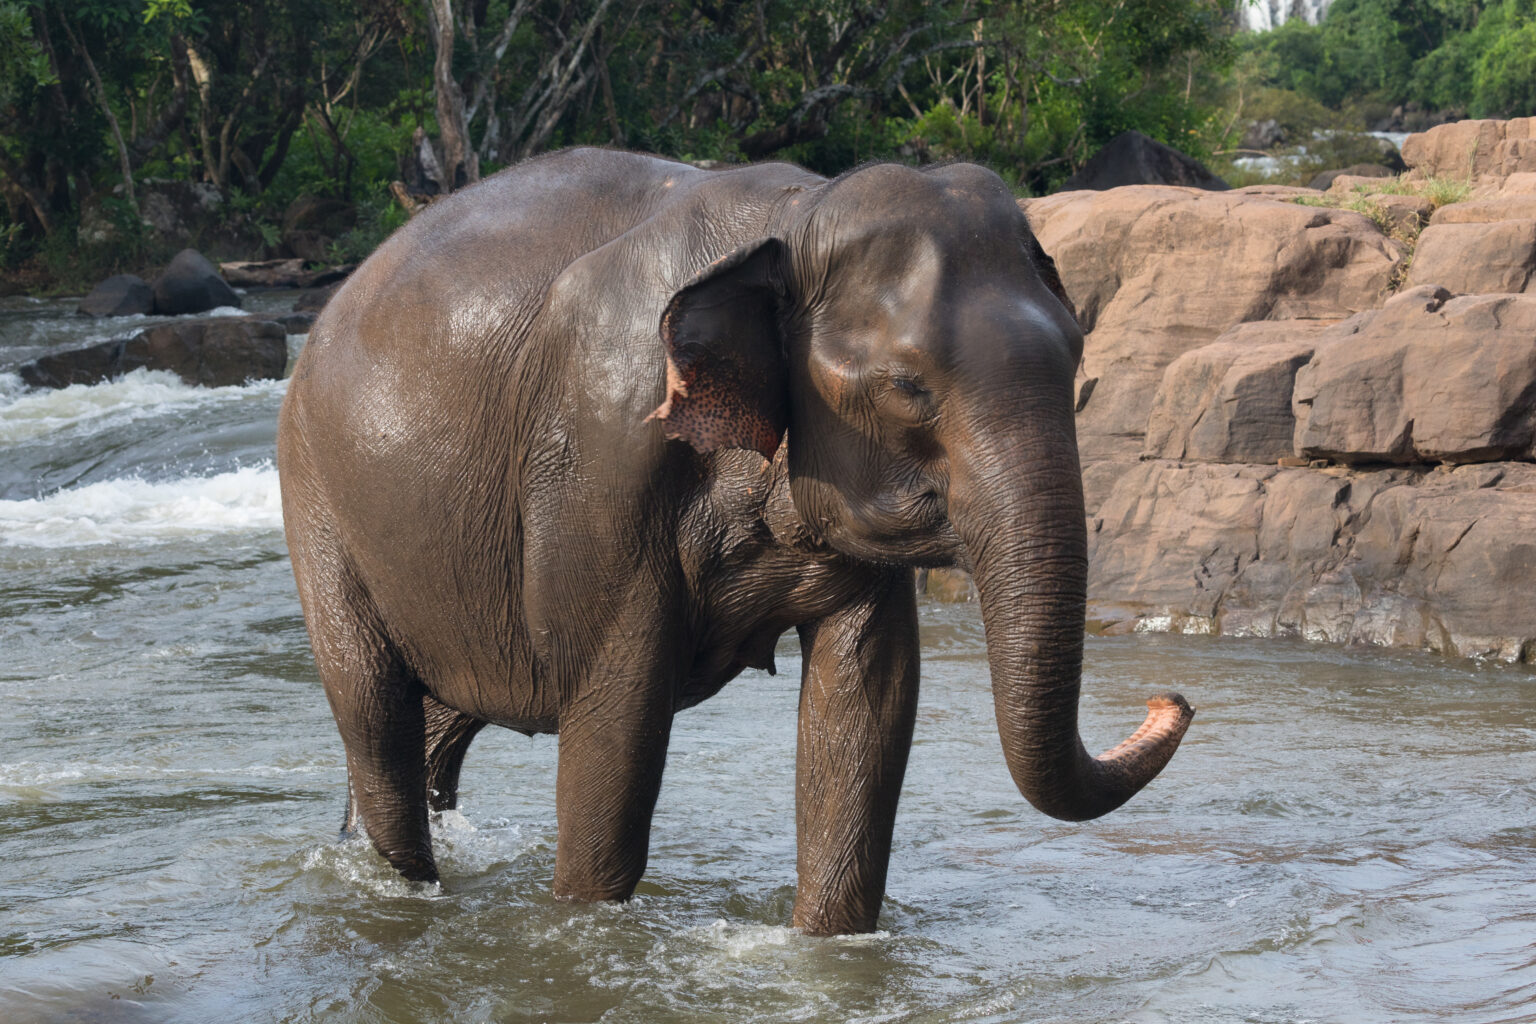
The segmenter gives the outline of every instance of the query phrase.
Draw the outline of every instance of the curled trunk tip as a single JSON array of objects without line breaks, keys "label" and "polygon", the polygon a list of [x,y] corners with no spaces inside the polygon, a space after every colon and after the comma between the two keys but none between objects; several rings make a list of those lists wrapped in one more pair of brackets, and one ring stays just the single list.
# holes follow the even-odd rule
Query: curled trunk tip
[{"label": "curled trunk tip", "polygon": [[1194,716],[1196,710],[1177,692],[1166,692],[1147,699],[1148,715],[1142,724],[1129,738],[1099,756],[1096,760],[1113,764],[1137,775],[1155,775],[1171,758]]}]

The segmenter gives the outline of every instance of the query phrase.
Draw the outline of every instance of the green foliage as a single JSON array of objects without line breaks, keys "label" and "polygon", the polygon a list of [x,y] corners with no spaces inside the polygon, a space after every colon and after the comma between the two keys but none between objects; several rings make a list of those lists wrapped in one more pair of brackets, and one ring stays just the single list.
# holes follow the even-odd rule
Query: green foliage
[{"label": "green foliage", "polygon": [[1522,20],[1511,3],[1505,3],[1502,30],[1474,62],[1473,94],[1470,106],[1475,116],[1511,116],[1536,113],[1536,14],[1527,9]]},{"label": "green foliage", "polygon": [[[877,6],[858,0],[764,0],[750,5],[679,0],[450,0],[454,13],[453,89],[438,95],[432,5],[412,0],[0,0],[0,232],[9,261],[29,252],[56,278],[67,276],[71,252],[79,265],[153,258],[123,176],[207,183],[226,197],[227,225],[251,250],[280,248],[282,212],[299,195],[338,199],[358,205],[357,226],[333,242],[335,259],[360,259],[406,216],[390,197],[389,183],[403,176],[429,192],[442,183],[417,181],[416,131],[435,141],[441,161],[450,131],[461,133],[481,174],[562,144],[620,145],[693,160],[787,159],[831,175],[872,159],[982,161],[1025,191],[1049,190],[1117,133],[1133,127],[1196,156],[1215,149],[1224,135],[1213,97],[1235,54],[1227,0],[901,0]],[[108,221],[116,250],[85,253],[95,239]],[[1515,55],[1488,73],[1507,84]]]},{"label": "green foliage", "polygon": [[56,79],[36,38],[25,5],[14,2],[0,2],[0,104],[11,102],[19,90],[45,86],[55,83]]},{"label": "green foliage", "polygon": [[1520,0],[1337,0],[1319,27],[1296,20],[1289,21],[1273,31],[1249,36],[1241,44],[1246,52],[1262,59],[1267,70],[1264,85],[1297,93],[1335,111],[1371,101],[1384,108],[1413,102],[1427,109],[1459,110],[1477,116],[1519,116],[1536,114],[1536,4]]}]

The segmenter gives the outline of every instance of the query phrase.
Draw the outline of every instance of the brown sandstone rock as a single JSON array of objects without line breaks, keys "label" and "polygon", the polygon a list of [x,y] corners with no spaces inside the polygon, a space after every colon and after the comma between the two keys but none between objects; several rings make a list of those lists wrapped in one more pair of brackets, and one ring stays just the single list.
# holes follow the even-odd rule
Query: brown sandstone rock
[{"label": "brown sandstone rock", "polygon": [[1298,636],[1317,641],[1416,648],[1511,661],[1536,659],[1536,518],[1536,465],[1504,463],[1433,470],[1275,469],[1148,462],[1122,478],[1099,516],[1090,521],[1090,619],[1106,631],[1169,630],[1247,636]]},{"label": "brown sandstone rock", "polygon": [[1396,180],[1397,176],[1385,168],[1377,168],[1386,173],[1376,174],[1357,174],[1351,169],[1339,173],[1328,179],[1326,184],[1314,185],[1315,188],[1325,189],[1329,194],[1344,195],[1356,192],[1374,192],[1390,182]]},{"label": "brown sandstone rock", "polygon": [[1230,194],[1286,200],[1290,200],[1299,197],[1314,197],[1318,195],[1318,190],[1302,186],[1293,186],[1263,183],[1233,189]]},{"label": "brown sandstone rock", "polygon": [[1344,168],[1324,171],[1315,176],[1309,183],[1309,188],[1332,191],[1335,185],[1341,180],[1353,182],[1363,179],[1369,180],[1395,178],[1397,173],[1390,168],[1377,164],[1362,163],[1348,166]]},{"label": "brown sandstone rock", "polygon": [[1417,243],[1407,282],[1408,286],[1439,285],[1454,293],[1520,293],[1528,290],[1536,273],[1536,220],[1507,220],[1488,223],[1446,223],[1434,225],[1424,230]]},{"label": "brown sandstone rock", "polygon": [[1503,178],[1515,173],[1536,171],[1536,118],[1526,117],[1506,120],[1466,120],[1437,126],[1426,132],[1412,134],[1403,143],[1400,153],[1416,178],[1432,177],[1468,180],[1489,176]]},{"label": "brown sandstone rock", "polygon": [[1536,295],[1471,295],[1452,298],[1443,290],[1424,285],[1397,296],[1380,311],[1353,318],[1319,335],[1313,360],[1297,372],[1294,395],[1296,418],[1295,448],[1299,454],[1352,464],[1373,463],[1474,462],[1529,457],[1536,431]]},{"label": "brown sandstone rock", "polygon": [[1213,618],[1219,598],[1244,565],[1258,557],[1258,536],[1266,481],[1280,471],[1273,467],[1243,466],[1178,466],[1168,462],[1148,461],[1123,474],[1095,517],[1089,520],[1089,595],[1094,601],[1129,602],[1184,614]]},{"label": "brown sandstone rock", "polygon": [[1145,186],[1062,194],[1020,202],[1045,250],[1052,255],[1088,336],[1081,373],[1098,381],[1085,403],[1080,392],[1079,439],[1085,461],[1134,459],[1142,449],[1148,414],[1165,367],[1182,353],[1209,344],[1228,328],[1245,321],[1340,318],[1381,304],[1403,251],[1358,212],[1302,206],[1238,192],[1217,193],[1185,188]]},{"label": "brown sandstone rock", "polygon": [[1368,200],[1385,214],[1391,229],[1408,238],[1416,236],[1430,222],[1434,207],[1429,200],[1416,195],[1374,194]]},{"label": "brown sandstone rock", "polygon": [[1463,201],[1443,206],[1436,210],[1430,220],[1431,225],[1458,223],[1489,223],[1503,220],[1536,218],[1536,195],[1513,195]]},{"label": "brown sandstone rock", "polygon": [[1499,197],[1507,197],[1536,195],[1536,171],[1525,171],[1511,174],[1503,181],[1499,193]]},{"label": "brown sandstone rock", "polygon": [[1313,337],[1328,326],[1328,322],[1287,320],[1241,324],[1224,333],[1216,342],[1180,355],[1166,369],[1148,420],[1145,456],[1213,462],[1249,462],[1267,464],[1291,455],[1295,425],[1291,402],[1295,373],[1313,356]]}]

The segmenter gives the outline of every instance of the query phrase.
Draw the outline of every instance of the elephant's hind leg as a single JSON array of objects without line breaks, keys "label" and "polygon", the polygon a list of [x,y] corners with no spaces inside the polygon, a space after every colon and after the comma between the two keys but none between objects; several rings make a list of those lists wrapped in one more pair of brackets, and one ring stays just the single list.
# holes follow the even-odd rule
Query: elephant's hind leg
[{"label": "elephant's hind leg", "polygon": [[484,727],[486,722],[448,707],[427,694],[422,697],[426,736],[426,783],[429,806],[433,812],[457,808],[460,771],[471,742]]},{"label": "elephant's hind leg", "polygon": [[306,549],[295,561],[313,649],[321,679],[346,750],[349,802],[344,832],[363,826],[376,850],[407,880],[436,881],[428,820],[426,743],[427,731],[423,702],[424,688],[384,634],[363,589],[338,559],[327,559],[318,566]]}]

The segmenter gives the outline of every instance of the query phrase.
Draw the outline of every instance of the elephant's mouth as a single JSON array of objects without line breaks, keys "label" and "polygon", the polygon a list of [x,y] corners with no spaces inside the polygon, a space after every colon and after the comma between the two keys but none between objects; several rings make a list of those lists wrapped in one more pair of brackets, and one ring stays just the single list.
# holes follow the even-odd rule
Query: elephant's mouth
[{"label": "elephant's mouth", "polygon": [[965,548],[949,520],[947,500],[936,490],[930,488],[911,493],[879,498],[849,506],[843,515],[821,523],[820,534],[832,550],[859,560],[921,568],[951,567],[965,560]]}]

